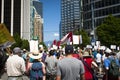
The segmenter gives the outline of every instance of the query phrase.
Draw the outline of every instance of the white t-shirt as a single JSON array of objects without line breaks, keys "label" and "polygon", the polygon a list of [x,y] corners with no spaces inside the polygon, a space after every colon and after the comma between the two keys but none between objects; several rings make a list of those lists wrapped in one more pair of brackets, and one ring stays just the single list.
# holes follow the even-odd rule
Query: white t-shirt
[{"label": "white t-shirt", "polygon": [[97,53],[96,57],[96,61],[97,63],[101,63],[101,61],[102,55],[99,53]]}]

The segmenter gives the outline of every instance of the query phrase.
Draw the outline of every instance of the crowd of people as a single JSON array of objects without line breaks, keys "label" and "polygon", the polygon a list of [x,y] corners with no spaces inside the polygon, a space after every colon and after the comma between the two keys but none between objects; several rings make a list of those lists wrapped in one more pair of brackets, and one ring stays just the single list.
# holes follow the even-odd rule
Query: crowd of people
[{"label": "crowd of people", "polygon": [[112,60],[115,60],[119,70],[120,68],[120,52],[118,51],[116,52],[108,48],[107,48],[104,50],[98,49],[94,49],[94,50],[90,48],[81,49],[75,49],[73,45],[66,45],[64,50],[62,49],[57,49],[59,50],[52,49],[48,51],[45,51],[40,49],[39,52],[37,51],[30,52],[25,49],[21,50],[19,47],[15,47],[11,52],[6,60],[4,68],[7,74],[8,78],[8,80],[27,80],[23,78],[23,75],[27,77],[31,80],[98,80],[98,79],[97,75],[101,74],[105,76],[102,77],[102,80],[120,80],[120,71],[118,70],[114,73],[117,73],[115,77],[114,75],[109,73]]}]

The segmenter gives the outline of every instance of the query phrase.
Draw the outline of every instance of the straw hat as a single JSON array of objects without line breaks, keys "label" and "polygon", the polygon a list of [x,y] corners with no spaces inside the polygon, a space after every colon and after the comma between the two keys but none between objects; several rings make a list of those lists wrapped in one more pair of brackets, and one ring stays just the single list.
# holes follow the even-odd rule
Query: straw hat
[{"label": "straw hat", "polygon": [[39,51],[36,51],[32,52],[30,55],[29,53],[29,57],[34,59],[38,59],[42,57],[42,53],[37,52]]}]

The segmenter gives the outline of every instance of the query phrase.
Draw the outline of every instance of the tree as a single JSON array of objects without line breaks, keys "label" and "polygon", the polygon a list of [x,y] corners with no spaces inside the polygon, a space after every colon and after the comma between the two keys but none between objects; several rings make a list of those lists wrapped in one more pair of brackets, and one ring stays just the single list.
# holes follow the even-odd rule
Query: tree
[{"label": "tree", "polygon": [[74,31],[74,34],[77,35],[82,35],[82,44],[78,45],[83,48],[84,47],[89,44],[90,44],[90,37],[89,39],[88,35],[86,31],[82,29],[83,30],[78,30]]},{"label": "tree", "polygon": [[15,38],[15,43],[11,46],[12,50],[14,47],[21,47],[22,45],[22,39],[21,39],[19,34],[17,33],[13,35],[14,40]]},{"label": "tree", "polygon": [[14,47],[20,47],[21,49],[25,49],[24,48],[28,50],[29,50],[29,44],[28,40],[21,39],[19,34],[17,33],[13,35],[13,36],[15,40],[15,42],[11,47],[12,50]]},{"label": "tree", "polygon": [[107,46],[108,47],[112,44],[116,45],[120,45],[120,18],[116,18],[111,15],[108,16],[108,17],[104,19],[104,21],[101,25],[97,27],[96,31],[97,37],[98,35],[98,40],[101,41],[102,44]]},{"label": "tree", "polygon": [[44,42],[40,42],[39,45],[43,45],[43,47],[46,51],[47,49],[47,47]]},{"label": "tree", "polygon": [[28,40],[23,39],[22,42],[22,44],[21,49],[25,49],[29,50],[29,44]]}]

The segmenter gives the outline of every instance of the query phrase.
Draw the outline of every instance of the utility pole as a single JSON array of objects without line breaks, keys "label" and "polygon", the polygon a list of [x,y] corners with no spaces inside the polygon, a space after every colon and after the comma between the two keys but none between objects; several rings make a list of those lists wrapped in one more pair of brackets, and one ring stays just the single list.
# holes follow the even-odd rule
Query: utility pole
[{"label": "utility pole", "polygon": [[83,0],[79,0],[79,4],[80,16],[80,31],[83,27]]},{"label": "utility pole", "polygon": [[94,23],[95,25],[94,18],[94,0],[91,0],[91,7],[92,19],[92,25],[93,37],[94,41],[95,39],[95,27]]}]

